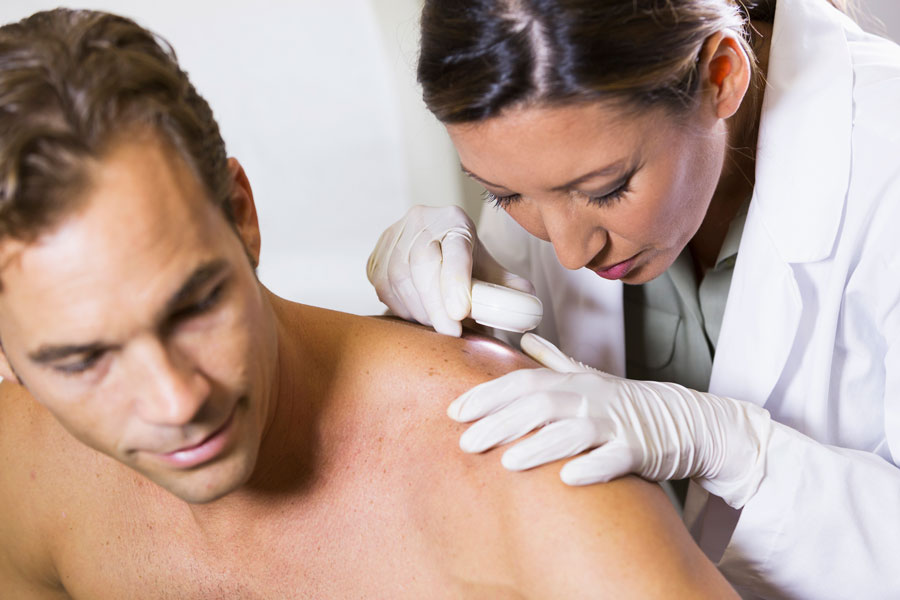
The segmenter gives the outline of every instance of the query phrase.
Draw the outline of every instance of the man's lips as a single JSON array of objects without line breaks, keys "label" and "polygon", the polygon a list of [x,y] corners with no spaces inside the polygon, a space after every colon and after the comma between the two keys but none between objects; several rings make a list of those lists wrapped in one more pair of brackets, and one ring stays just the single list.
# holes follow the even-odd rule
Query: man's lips
[{"label": "man's lips", "polygon": [[225,422],[218,428],[197,442],[187,445],[172,451],[161,453],[154,453],[158,458],[173,466],[183,468],[193,467],[209,461],[216,457],[224,450],[232,436],[234,417],[237,406],[236,404]]},{"label": "man's lips", "polygon": [[183,452],[194,449],[202,445],[221,432],[230,422],[233,415],[233,411],[221,426],[209,434],[198,442],[189,444],[177,449],[167,452],[159,453],[165,455],[172,455],[179,452]]}]

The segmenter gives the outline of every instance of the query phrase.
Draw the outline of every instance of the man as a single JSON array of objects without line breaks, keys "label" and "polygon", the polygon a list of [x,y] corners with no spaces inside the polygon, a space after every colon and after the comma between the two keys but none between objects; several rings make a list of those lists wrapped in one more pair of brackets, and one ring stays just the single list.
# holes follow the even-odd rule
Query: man
[{"label": "man", "polygon": [[693,544],[661,491],[636,478],[577,490],[560,484],[553,468],[512,476],[494,461],[464,455],[455,447],[459,428],[443,415],[448,400],[477,383],[532,362],[495,342],[473,336],[457,341],[392,321],[353,316],[287,302],[264,289],[253,275],[261,243],[250,185],[237,160],[228,159],[208,106],[152,35],[127,20],[106,14],[57,10],[0,29],[0,376],[20,384],[4,383],[0,407],[0,592],[3,598],[193,598],[725,597],[733,592]]}]

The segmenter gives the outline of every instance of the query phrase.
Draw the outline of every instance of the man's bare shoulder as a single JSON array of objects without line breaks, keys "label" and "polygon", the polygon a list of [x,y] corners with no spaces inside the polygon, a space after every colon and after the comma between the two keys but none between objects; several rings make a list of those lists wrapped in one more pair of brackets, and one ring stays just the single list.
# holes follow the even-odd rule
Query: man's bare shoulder
[{"label": "man's bare shoulder", "polygon": [[440,543],[447,560],[458,561],[458,571],[483,585],[502,572],[505,581],[492,583],[540,597],[728,597],[731,588],[693,542],[667,498],[656,485],[631,477],[606,484],[576,488],[564,485],[557,477],[561,464],[552,464],[523,473],[509,473],[499,464],[502,448],[480,455],[467,455],[458,448],[458,439],[465,427],[446,417],[446,406],[457,396],[474,385],[519,368],[534,368],[539,366],[525,355],[488,337],[466,334],[462,339],[446,337],[407,322],[337,315],[325,317],[334,335],[346,340],[336,356],[344,356],[343,385],[362,382],[356,393],[368,404],[388,443],[396,444],[399,452],[389,460],[408,477],[410,519],[418,519],[420,527]]},{"label": "man's bare shoulder", "polygon": [[5,491],[2,496],[5,502],[16,501],[32,508],[29,512],[36,513],[34,501],[42,499],[51,504],[58,498],[58,494],[49,494],[50,490],[58,488],[67,483],[70,476],[79,477],[95,464],[100,455],[76,440],[60,425],[47,409],[40,405],[24,387],[8,381],[1,381],[0,386],[0,452],[4,465],[0,472],[0,480]]},{"label": "man's bare shoulder", "polygon": [[48,598],[67,598],[57,567],[58,557],[71,555],[74,548],[102,529],[101,523],[117,522],[130,504],[122,500],[135,497],[134,491],[141,478],[128,468],[101,454],[76,439],[22,386],[4,380],[0,385],[0,515],[0,589],[16,591],[9,597]]},{"label": "man's bare shoulder", "polygon": [[295,305],[300,320],[304,323],[302,335],[312,336],[319,351],[330,354],[322,363],[345,368],[366,377],[368,384],[387,378],[393,383],[400,383],[394,375],[398,370],[406,375],[400,379],[414,381],[417,387],[431,378],[441,386],[463,391],[474,382],[489,379],[518,368],[533,368],[539,366],[522,353],[486,336],[467,331],[461,339],[437,334],[428,328],[391,317],[365,317],[318,308]]},{"label": "man's bare shoulder", "polygon": [[[0,504],[5,515],[14,515],[13,520],[3,522],[10,527],[27,528],[35,525],[32,519],[38,517],[40,505],[34,507],[33,502],[41,499],[45,492],[44,485],[48,474],[42,467],[47,464],[47,458],[59,442],[54,431],[57,427],[47,411],[36,402],[24,387],[4,380],[0,385],[0,480]],[[5,528],[2,534],[7,537]]]},{"label": "man's bare shoulder", "polygon": [[0,385],[0,514],[5,515],[0,521],[0,589],[13,590],[12,596],[43,598],[66,597],[55,583],[52,550],[56,524],[52,515],[60,515],[58,500],[67,484],[57,476],[76,467],[79,454],[78,448],[73,456],[69,451],[73,446],[62,429],[22,386],[4,380]]}]

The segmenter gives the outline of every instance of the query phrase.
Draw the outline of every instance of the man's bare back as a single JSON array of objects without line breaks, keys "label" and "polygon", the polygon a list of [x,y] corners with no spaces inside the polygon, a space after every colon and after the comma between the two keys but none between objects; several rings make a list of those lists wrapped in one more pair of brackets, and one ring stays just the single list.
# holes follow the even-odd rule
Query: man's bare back
[{"label": "man's bare back", "polygon": [[455,445],[462,427],[445,417],[446,404],[466,388],[512,369],[533,366],[527,358],[495,342],[473,336],[460,341],[396,322],[360,317],[277,301],[279,318],[293,331],[296,344],[284,349],[296,356],[297,406],[279,416],[275,426],[291,429],[290,443],[277,449],[264,446],[259,461],[265,467],[244,490],[210,504],[192,507],[130,469],[76,441],[21,388],[4,382],[0,411],[0,514],[8,515],[0,532],[0,588],[10,589],[12,598],[316,598],[691,597],[728,595],[725,582],[694,545],[658,487],[633,478],[579,489],[562,485],[554,466],[514,475],[502,469],[496,456],[467,456]]}]

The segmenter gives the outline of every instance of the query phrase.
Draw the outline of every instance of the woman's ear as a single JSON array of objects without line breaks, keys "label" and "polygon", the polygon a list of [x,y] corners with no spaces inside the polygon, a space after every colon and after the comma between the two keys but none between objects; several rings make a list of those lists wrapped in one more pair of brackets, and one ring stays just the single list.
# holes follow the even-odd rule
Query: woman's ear
[{"label": "woman's ear", "polygon": [[733,33],[723,31],[710,36],[704,43],[700,57],[700,71],[701,85],[711,99],[717,118],[726,119],[735,114],[740,106],[748,90],[752,75],[750,60],[744,48]]},{"label": "woman's ear", "polygon": [[245,172],[236,158],[229,158],[227,163],[232,184],[232,190],[229,200],[231,212],[234,220],[234,226],[245,247],[247,253],[255,269],[258,266],[261,246],[261,239],[256,209],[251,187]]}]

